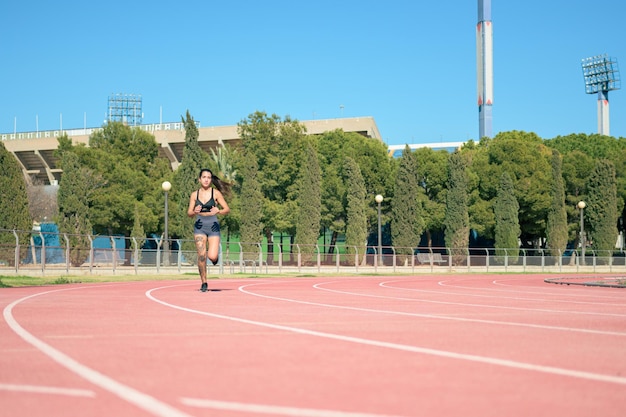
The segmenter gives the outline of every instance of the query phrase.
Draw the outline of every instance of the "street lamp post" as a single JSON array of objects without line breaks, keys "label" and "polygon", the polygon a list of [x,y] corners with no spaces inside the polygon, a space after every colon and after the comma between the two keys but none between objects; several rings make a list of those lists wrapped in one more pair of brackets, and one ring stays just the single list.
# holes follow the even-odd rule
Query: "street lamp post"
[{"label": "street lamp post", "polygon": [[170,264],[170,255],[168,237],[168,194],[171,189],[171,183],[168,181],[164,181],[162,184],[162,189],[164,192],[164,242],[163,240],[164,247],[163,251],[164,255],[164,265],[169,266]]},{"label": "street lamp post", "polygon": [[580,211],[580,231],[581,253],[581,264],[584,265],[585,263],[585,250],[586,242],[584,228],[584,210],[587,204],[583,201],[579,201],[577,205]]},{"label": "street lamp post", "polygon": [[382,241],[381,218],[381,204],[383,200],[383,196],[379,194],[375,195],[375,200],[377,204],[378,214],[378,261],[379,259],[378,265],[382,265],[383,261],[382,256]]}]

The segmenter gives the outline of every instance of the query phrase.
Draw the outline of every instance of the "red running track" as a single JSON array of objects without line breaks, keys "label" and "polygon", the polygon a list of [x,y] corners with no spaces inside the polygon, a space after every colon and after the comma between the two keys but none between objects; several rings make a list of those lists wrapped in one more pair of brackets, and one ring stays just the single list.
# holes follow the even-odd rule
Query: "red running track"
[{"label": "red running track", "polygon": [[4,313],[0,328],[0,416],[56,417],[125,416],[300,416],[325,417],[418,416],[508,417],[539,416],[626,416],[626,289],[545,284],[543,275],[436,276],[228,279],[209,281],[211,292],[200,293],[198,280],[92,284],[0,289],[0,306]]}]

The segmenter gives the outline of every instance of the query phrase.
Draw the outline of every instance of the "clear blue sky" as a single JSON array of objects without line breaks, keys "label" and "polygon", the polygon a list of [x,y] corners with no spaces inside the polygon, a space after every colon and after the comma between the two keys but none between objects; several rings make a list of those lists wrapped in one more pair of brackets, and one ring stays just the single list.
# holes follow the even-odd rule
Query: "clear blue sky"
[{"label": "clear blue sky", "polygon": [[[67,129],[87,127],[101,126],[106,114],[108,97],[115,93],[138,94],[143,98],[144,123],[165,122],[178,122],[188,109],[201,126],[234,125],[257,110],[302,120],[372,115],[386,144],[476,140],[478,133],[475,29],[477,21],[477,0],[424,1],[336,0],[296,1],[277,0],[223,1],[191,0],[187,2],[112,0],[106,2],[42,1],[1,1],[0,47],[1,55],[0,132],[43,130]],[[525,1],[491,0],[494,32],[494,84],[493,133],[514,130],[533,132],[546,139],[560,135],[597,132],[596,95],[585,95],[581,64],[583,58],[605,53],[619,60],[626,80],[626,2],[622,0],[529,0]],[[626,137],[626,81],[623,89],[609,93],[612,136]]]}]

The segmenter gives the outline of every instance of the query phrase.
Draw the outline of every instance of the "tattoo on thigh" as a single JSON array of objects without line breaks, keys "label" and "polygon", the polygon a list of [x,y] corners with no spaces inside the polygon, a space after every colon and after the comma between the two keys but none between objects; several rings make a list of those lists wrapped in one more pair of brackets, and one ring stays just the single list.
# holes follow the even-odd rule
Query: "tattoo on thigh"
[{"label": "tattoo on thigh", "polygon": [[206,255],[199,255],[198,257],[198,261],[201,262],[206,262]]}]

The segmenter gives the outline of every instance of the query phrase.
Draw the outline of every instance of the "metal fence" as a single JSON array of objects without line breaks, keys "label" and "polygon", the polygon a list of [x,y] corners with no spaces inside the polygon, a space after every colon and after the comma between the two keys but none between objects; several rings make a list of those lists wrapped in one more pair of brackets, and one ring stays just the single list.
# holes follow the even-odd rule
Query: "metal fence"
[{"label": "metal fence", "polygon": [[[298,245],[258,242],[237,242],[221,241],[219,264],[207,266],[209,274],[227,275],[231,274],[322,273],[352,274],[365,273],[395,273],[399,274],[485,272],[489,273],[518,272],[626,272],[626,258],[621,251],[598,252],[587,248],[583,255],[579,249],[556,254],[543,249],[512,249],[423,247],[409,248],[386,246],[374,246],[352,247],[344,245]],[[107,275],[197,273],[196,252],[193,241],[173,240],[166,242],[161,236],[139,240],[120,236],[80,236],[39,231],[0,230],[0,274],[37,275]]]}]

